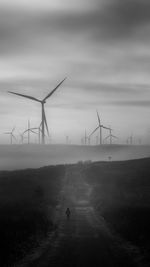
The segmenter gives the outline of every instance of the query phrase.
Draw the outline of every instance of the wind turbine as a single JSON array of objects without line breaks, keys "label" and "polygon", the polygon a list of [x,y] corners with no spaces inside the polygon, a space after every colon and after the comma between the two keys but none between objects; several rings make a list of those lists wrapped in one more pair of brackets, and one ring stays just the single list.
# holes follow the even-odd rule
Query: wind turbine
[{"label": "wind turbine", "polygon": [[20,141],[22,145],[24,142],[24,133],[21,133],[19,134],[21,139]]},{"label": "wind turbine", "polygon": [[112,134],[112,129],[110,128],[108,128],[110,132],[110,134],[103,140],[108,140],[106,139],[110,138],[110,146],[112,143],[112,138],[118,139],[119,138],[113,135]]},{"label": "wind turbine", "polygon": [[11,132],[6,132],[3,134],[9,134],[10,136],[10,143],[12,146],[13,141],[14,140],[12,139],[17,140],[13,133],[15,129],[15,127],[14,127]]},{"label": "wind turbine", "polygon": [[88,144],[90,147],[91,143],[91,137],[89,135],[88,140]]},{"label": "wind turbine", "polygon": [[28,137],[26,137],[24,136],[24,132],[19,134],[20,136],[21,141],[20,139],[21,144],[25,143],[24,142],[24,139]]},{"label": "wind turbine", "polygon": [[133,145],[133,135],[132,135],[128,137],[127,140],[127,145]]},{"label": "wind turbine", "polygon": [[44,106],[46,102],[47,99],[52,96],[52,95],[58,88],[66,79],[66,78],[64,79],[49,93],[44,99],[40,100],[34,97],[27,95],[22,94],[9,91],[8,92],[12,94],[18,95],[19,96],[24,97],[37,102],[41,103],[42,117],[42,144],[45,144],[45,126],[48,134],[49,136],[49,131],[46,117],[45,112]]},{"label": "wind turbine", "polygon": [[[38,134],[39,144],[41,143],[41,134],[42,130],[41,129],[42,121],[39,126],[40,127],[36,127],[29,129],[33,131],[36,130],[38,130]],[[35,132],[34,131],[34,133],[35,133]],[[45,136],[46,136],[46,135],[45,134]]]},{"label": "wind turbine", "polygon": [[28,144],[30,144],[30,134],[31,132],[35,134],[38,134],[32,130],[36,128],[30,128],[30,121],[28,121],[28,129],[23,132],[23,136],[25,133],[28,133]]},{"label": "wind turbine", "polygon": [[87,142],[87,136],[86,131],[85,129],[84,141],[85,146]]},{"label": "wind turbine", "polygon": [[86,130],[85,131],[84,138],[83,136],[81,143],[84,145],[88,145],[86,144],[90,145],[91,143],[91,136],[88,136]]},{"label": "wind turbine", "polygon": [[133,145],[133,135],[131,134],[130,138],[129,136],[130,144],[131,145]]},{"label": "wind turbine", "polygon": [[88,144],[87,143],[87,140],[89,145],[90,135],[88,138],[87,133],[85,129],[84,141],[84,145]]},{"label": "wind turbine", "polygon": [[96,111],[98,120],[98,127],[96,127],[94,131],[90,134],[90,138],[92,134],[93,135],[99,128],[100,134],[100,145],[102,145],[102,128],[105,129],[109,130],[109,128],[102,125],[100,119],[100,115],[99,117],[98,111]]}]

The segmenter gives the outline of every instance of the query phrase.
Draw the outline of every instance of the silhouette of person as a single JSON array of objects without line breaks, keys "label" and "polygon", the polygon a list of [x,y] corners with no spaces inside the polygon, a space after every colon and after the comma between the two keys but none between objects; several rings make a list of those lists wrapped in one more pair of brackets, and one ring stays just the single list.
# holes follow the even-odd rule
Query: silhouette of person
[{"label": "silhouette of person", "polygon": [[66,211],[66,215],[69,220],[69,218],[71,213],[69,208],[67,208]]}]

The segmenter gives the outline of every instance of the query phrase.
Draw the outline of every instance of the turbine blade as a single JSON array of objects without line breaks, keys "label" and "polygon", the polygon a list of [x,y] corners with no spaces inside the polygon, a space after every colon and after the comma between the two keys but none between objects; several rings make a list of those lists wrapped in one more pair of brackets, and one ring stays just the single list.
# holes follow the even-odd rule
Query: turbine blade
[{"label": "turbine blade", "polygon": [[24,134],[30,130],[28,129],[24,131],[23,134]]},{"label": "turbine blade", "polygon": [[23,132],[25,133],[29,132],[29,129],[28,129]]},{"label": "turbine blade", "polygon": [[37,134],[37,133],[32,130],[39,129],[37,128],[30,128],[26,130],[22,133],[24,134],[29,131],[34,133]]},{"label": "turbine blade", "polygon": [[17,141],[16,137],[12,134],[12,137]]},{"label": "turbine blade", "polygon": [[113,135],[111,135],[112,137],[117,139],[119,138]]},{"label": "turbine blade", "polygon": [[110,138],[110,135],[104,138],[105,141],[106,139]]},{"label": "turbine blade", "polygon": [[91,137],[91,135],[92,135],[101,127],[99,126],[88,136]]},{"label": "turbine blade", "polygon": [[37,127],[33,127],[35,128],[29,128],[29,130],[38,130],[40,128]]},{"label": "turbine blade", "polygon": [[9,93],[23,97],[36,101],[41,103],[41,101],[34,97],[22,94],[9,91],[8,90]]},{"label": "turbine blade", "polygon": [[100,126],[105,129],[109,130],[111,129],[102,125]]},{"label": "turbine blade", "polygon": [[99,127],[100,125],[100,119],[98,111],[96,109],[98,121],[99,123]]},{"label": "turbine blade", "polygon": [[14,126],[12,130],[12,134],[13,133],[16,127]]},{"label": "turbine blade", "polygon": [[44,113],[43,111],[44,115],[44,120],[46,127],[48,135],[49,137],[49,131],[47,122],[45,112],[45,110],[43,108]]},{"label": "turbine blade", "polygon": [[29,129],[30,131],[31,132],[35,134],[39,134],[33,131],[34,130]]},{"label": "turbine blade", "polygon": [[67,78],[63,79],[51,92],[43,99],[43,102],[51,96],[57,89],[66,79]]}]

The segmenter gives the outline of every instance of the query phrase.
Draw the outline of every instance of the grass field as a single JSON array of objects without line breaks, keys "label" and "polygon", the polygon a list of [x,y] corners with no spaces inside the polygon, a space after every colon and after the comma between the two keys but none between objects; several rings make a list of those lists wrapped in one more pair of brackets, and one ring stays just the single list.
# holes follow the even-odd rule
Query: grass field
[{"label": "grass field", "polygon": [[25,256],[31,248],[35,247],[47,236],[48,232],[52,230],[54,226],[53,217],[53,212],[58,201],[58,196],[65,170],[64,166],[58,166],[56,167],[49,167],[33,170],[31,169],[22,171],[4,172],[0,172],[0,225],[1,249],[0,266],[13,266],[13,263]]},{"label": "grass field", "polygon": [[91,196],[91,200],[98,213],[103,216],[107,223],[108,223],[109,227],[123,238],[128,241],[132,244],[139,247],[141,251],[145,258],[145,262],[150,261],[150,258],[148,261],[150,246],[149,247],[150,233],[150,163],[150,159],[139,159],[141,160],[136,160],[120,162],[113,162],[109,163],[105,162],[98,163],[94,163],[88,166],[84,171],[84,175],[87,180],[87,182],[91,184],[93,188],[93,191]]}]

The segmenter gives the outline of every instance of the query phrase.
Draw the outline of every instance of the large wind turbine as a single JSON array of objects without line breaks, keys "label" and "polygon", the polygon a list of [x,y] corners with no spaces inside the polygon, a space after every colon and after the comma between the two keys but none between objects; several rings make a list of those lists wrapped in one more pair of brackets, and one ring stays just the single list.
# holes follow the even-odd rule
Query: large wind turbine
[{"label": "large wind turbine", "polygon": [[44,99],[40,100],[34,97],[22,94],[9,91],[8,92],[12,94],[18,95],[19,96],[24,97],[37,102],[41,103],[42,111],[42,144],[45,144],[45,126],[48,134],[49,136],[49,132],[46,118],[45,112],[44,105],[45,104],[47,99],[52,96],[52,95],[57,89],[65,80],[66,78],[64,79],[49,93]]},{"label": "large wind turbine", "polygon": [[14,143],[13,142],[13,139],[16,140],[16,138],[13,133],[15,129],[15,127],[14,127],[11,132],[6,132],[3,134],[9,134],[10,136],[10,144]]},{"label": "large wind turbine", "polygon": [[105,129],[109,130],[109,128],[102,125],[100,119],[100,115],[99,117],[98,111],[96,111],[97,115],[98,123],[98,127],[96,127],[94,131],[90,134],[90,138],[92,134],[93,135],[99,128],[100,134],[100,145],[102,145],[102,128]]},{"label": "large wind turbine", "polygon": [[109,128],[110,133],[109,134],[104,140],[108,140],[106,139],[110,138],[110,146],[112,143],[112,138],[118,139],[119,138],[113,135],[112,134],[112,130],[113,129]]}]

